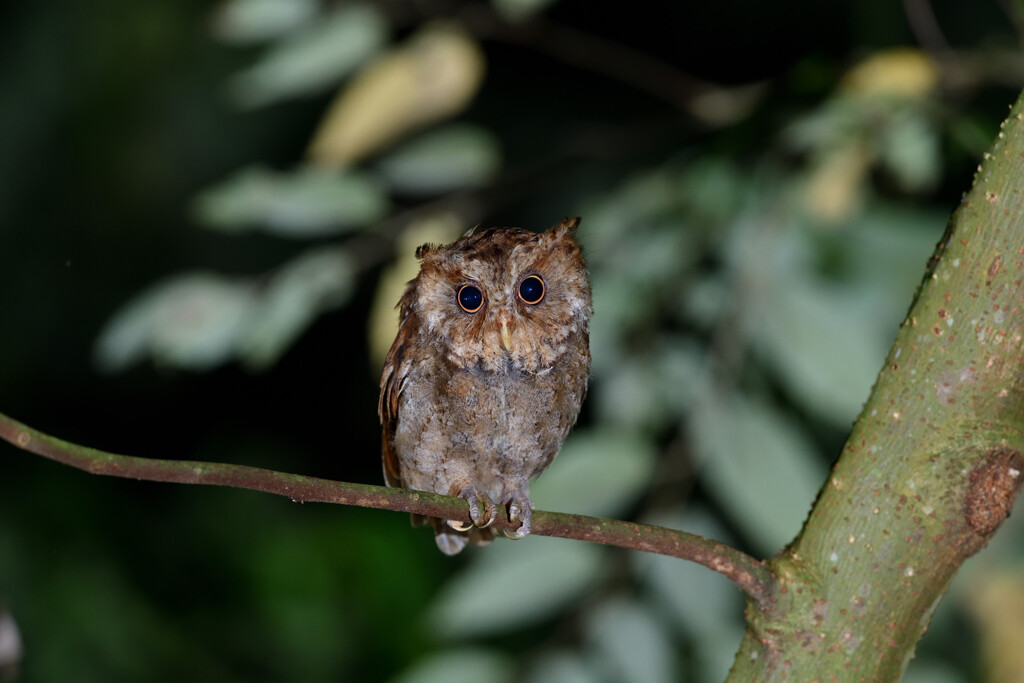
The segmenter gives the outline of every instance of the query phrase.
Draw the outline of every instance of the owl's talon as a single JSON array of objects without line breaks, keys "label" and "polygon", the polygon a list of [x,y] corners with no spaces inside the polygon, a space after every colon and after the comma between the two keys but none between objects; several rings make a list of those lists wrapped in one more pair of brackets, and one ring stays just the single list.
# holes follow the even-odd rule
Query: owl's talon
[{"label": "owl's talon", "polygon": [[508,517],[510,522],[514,523],[519,520],[520,526],[514,530],[502,530],[503,534],[508,538],[515,540],[520,539],[530,534],[532,530],[532,505],[526,497],[515,498],[508,504]]},{"label": "owl's talon", "polygon": [[510,522],[521,521],[521,515],[522,513],[520,505],[518,501],[512,501],[509,506],[508,510],[508,514]]},{"label": "owl's talon", "polygon": [[459,497],[467,501],[469,507],[470,523],[466,523],[448,520],[449,527],[461,532],[467,531],[473,527],[486,528],[492,524],[497,516],[497,507],[487,494],[469,485],[459,493]]}]

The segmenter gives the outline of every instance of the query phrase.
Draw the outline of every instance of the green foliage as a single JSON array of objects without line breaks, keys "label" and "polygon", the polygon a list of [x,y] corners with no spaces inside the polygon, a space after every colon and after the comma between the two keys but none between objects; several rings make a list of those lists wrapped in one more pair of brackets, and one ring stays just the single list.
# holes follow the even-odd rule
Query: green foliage
[{"label": "green foliage", "polygon": [[264,368],[273,363],[322,311],[347,302],[358,270],[349,251],[330,247],[312,250],[283,265],[263,282],[229,278],[209,273],[182,274],[151,287],[110,321],[96,343],[96,361],[102,369],[117,371],[149,355],[157,363],[191,370],[206,370],[234,358],[255,369]]},{"label": "green foliage", "polygon": [[471,188],[486,184],[494,177],[501,164],[499,145],[494,135],[479,126],[453,124],[425,134],[382,158],[376,166],[383,180],[393,191],[419,195],[433,195],[463,188]]},{"label": "green foliage", "polygon": [[536,537],[523,544],[528,550],[518,550],[508,544],[496,545],[488,554],[483,554],[466,570],[456,575],[438,595],[427,618],[442,637],[458,638],[486,636],[537,623],[560,613],[595,589],[602,570],[602,548],[580,543],[570,544],[555,539]]},{"label": "green foliage", "polygon": [[702,402],[691,416],[695,455],[702,467],[703,481],[709,491],[722,505],[733,522],[755,539],[761,556],[773,555],[792,538],[793,529],[798,529],[804,520],[825,475],[825,468],[816,455],[806,435],[775,409],[765,403],[734,396],[717,400],[713,398]]},{"label": "green foliage", "polygon": [[[230,85],[232,95],[243,106],[251,107],[262,106],[283,99],[327,89],[349,74],[383,47],[386,37],[386,26],[378,12],[369,6],[357,5],[344,6],[331,14],[312,21],[303,16],[309,9],[300,6],[290,11],[298,15],[284,18],[285,26],[306,18],[302,25],[287,33],[253,65],[235,76]],[[233,36],[270,33],[270,20],[260,15],[245,23],[246,8],[255,13],[264,13],[263,3],[239,3],[233,13],[240,18],[229,30]]]},{"label": "green foliage", "polygon": [[250,167],[240,171],[221,184],[201,194],[195,202],[196,217],[209,227],[227,231],[237,231],[258,228],[280,235],[308,238],[335,234],[367,225],[379,220],[386,213],[387,201],[377,180],[361,174],[304,167],[290,174],[276,173],[260,167]]}]

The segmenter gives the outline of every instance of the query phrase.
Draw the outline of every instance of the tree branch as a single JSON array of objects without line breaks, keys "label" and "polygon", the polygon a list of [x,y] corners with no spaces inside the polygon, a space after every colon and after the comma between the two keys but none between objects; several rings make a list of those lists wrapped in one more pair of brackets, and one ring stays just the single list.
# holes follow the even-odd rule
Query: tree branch
[{"label": "tree branch", "polygon": [[1024,96],[1022,92],[976,174],[973,188],[964,196],[926,270],[925,277],[867,401],[799,536],[769,564],[775,576],[773,609],[768,613],[748,612],[748,628],[728,681],[768,682],[802,680],[899,681],[939,601],[961,564],[984,546],[1010,512],[1024,477],[1024,195],[1020,189],[1024,171]]},{"label": "tree branch", "polygon": [[[426,516],[469,522],[468,508],[464,500],[428,492],[335,481],[234,464],[152,459],[114,454],[67,442],[43,433],[0,413],[0,438],[21,449],[93,474],[162,482],[234,487],[285,496],[296,502],[320,502],[408,512]],[[600,518],[535,510],[532,517],[534,534],[587,541],[672,556],[701,564],[729,578],[766,612],[771,606],[772,575],[765,564],[723,543],[669,528]],[[513,530],[516,526],[503,514],[494,523],[495,528]]]}]

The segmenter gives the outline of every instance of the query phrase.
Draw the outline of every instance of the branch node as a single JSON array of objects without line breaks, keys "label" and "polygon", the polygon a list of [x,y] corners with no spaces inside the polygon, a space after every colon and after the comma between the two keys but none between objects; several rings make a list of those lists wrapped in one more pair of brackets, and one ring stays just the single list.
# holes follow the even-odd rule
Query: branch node
[{"label": "branch node", "polygon": [[964,513],[969,527],[978,535],[987,540],[1010,514],[1018,491],[1024,479],[1024,459],[1018,451],[1006,449],[991,450],[970,474],[970,486],[964,502]]}]

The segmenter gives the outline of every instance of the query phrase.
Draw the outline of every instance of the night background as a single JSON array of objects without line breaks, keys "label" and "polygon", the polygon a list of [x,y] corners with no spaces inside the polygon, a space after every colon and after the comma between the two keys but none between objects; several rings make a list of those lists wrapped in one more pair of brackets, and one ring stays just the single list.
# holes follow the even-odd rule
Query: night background
[{"label": "night background", "polygon": [[[381,360],[394,333],[401,284],[415,275],[414,246],[452,240],[473,224],[516,225],[539,231],[577,214],[594,286],[592,386],[577,428],[553,466],[533,487],[537,508],[660,523],[728,541],[759,557],[772,556],[796,534],[874,379],[937,240],[1024,81],[1024,4],[1017,1],[602,3],[562,0],[327,2],[296,0],[46,2],[4,8],[0,27],[0,411],[52,435],[119,454],[244,464],[345,481],[382,484],[376,407]],[[505,541],[449,559],[404,514],[290,501],[254,492],[95,477],[0,444],[0,681],[640,681],[719,681],[742,637],[742,595],[718,575],[681,561],[548,538]],[[1021,680],[1024,658],[999,644],[1024,640],[1022,521],[1016,516],[953,583],[905,678],[942,683]]]}]

